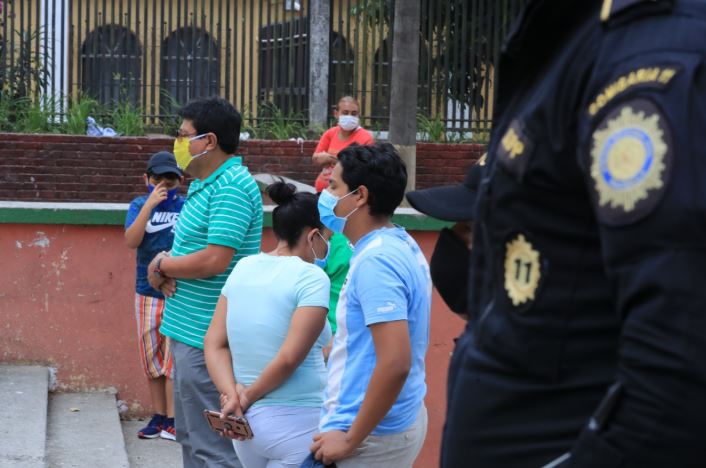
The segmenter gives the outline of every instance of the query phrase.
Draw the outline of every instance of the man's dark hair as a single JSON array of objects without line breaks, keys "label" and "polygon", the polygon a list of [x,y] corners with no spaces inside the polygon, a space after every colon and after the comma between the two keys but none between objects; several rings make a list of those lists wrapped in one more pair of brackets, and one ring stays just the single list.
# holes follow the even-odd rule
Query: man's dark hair
[{"label": "man's dark hair", "polygon": [[342,178],[351,191],[363,185],[368,189],[369,195],[368,199],[369,211],[372,216],[386,215],[391,216],[402,201],[407,183],[407,175],[406,166],[392,145],[388,143],[377,143],[373,145],[364,145],[353,144],[342,150],[337,157],[342,167]]},{"label": "man's dark hair", "polygon": [[193,100],[178,110],[178,114],[181,118],[190,120],[198,134],[212,133],[216,134],[218,146],[227,154],[233,154],[237,149],[242,121],[242,117],[232,104],[223,98],[215,97]]}]

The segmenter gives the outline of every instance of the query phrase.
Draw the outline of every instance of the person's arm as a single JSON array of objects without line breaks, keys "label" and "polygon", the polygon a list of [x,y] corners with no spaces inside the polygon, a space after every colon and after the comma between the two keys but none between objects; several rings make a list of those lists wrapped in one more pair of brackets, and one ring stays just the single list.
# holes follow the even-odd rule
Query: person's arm
[{"label": "person's arm", "polygon": [[210,324],[204,339],[204,355],[208,373],[219,392],[227,397],[227,404],[222,407],[222,412],[226,414],[242,412],[239,406],[235,379],[232,364],[232,358],[228,342],[226,325],[227,307],[227,300],[225,296],[221,295],[218,301]]},{"label": "person's arm", "polygon": [[172,257],[165,254],[159,254],[155,259],[162,258],[160,265],[160,269],[165,276],[172,278],[183,279],[206,278],[222,273],[228,268],[232,259],[236,252],[233,248],[221,245],[212,244],[208,244],[205,249],[184,256]]},{"label": "person's arm", "polygon": [[325,166],[335,165],[337,161],[336,156],[328,152],[328,150],[331,141],[332,129],[328,129],[322,136],[312,156],[312,162],[317,165],[324,167]]},{"label": "person's arm", "polygon": [[276,355],[268,364],[252,385],[245,389],[246,401],[241,401],[243,409],[247,409],[250,405],[281,385],[289,378],[307,356],[324,328],[328,309],[324,307],[307,307],[297,307],[292,317],[286,338]]},{"label": "person's arm", "polygon": [[167,198],[167,190],[164,186],[165,182],[160,182],[150,194],[140,210],[137,216],[129,225],[126,229],[124,234],[126,246],[134,250],[140,245],[144,237],[145,232],[145,228],[152,210],[161,202]]},{"label": "person's arm", "polygon": [[[566,466],[576,467],[615,466],[703,466],[706,452],[703,440],[703,425],[706,418],[706,289],[703,284],[706,261],[706,230],[703,223],[706,206],[702,181],[706,179],[706,166],[703,153],[705,113],[695,102],[704,102],[706,73],[700,59],[675,53],[676,73],[667,88],[629,91],[608,104],[606,109],[583,123],[582,158],[588,174],[586,179],[599,225],[603,259],[606,273],[614,288],[615,315],[620,321],[620,335],[616,343],[615,389],[597,405],[572,449]],[[629,200],[621,189],[608,183],[611,176],[623,180],[616,171],[635,163],[642,164],[644,175],[625,185],[642,189],[640,196]],[[617,154],[621,144],[634,142],[617,125],[627,119],[647,144]],[[634,63],[635,70],[647,63],[658,63],[661,53]],[[600,165],[605,154],[621,161],[622,166]]]}]

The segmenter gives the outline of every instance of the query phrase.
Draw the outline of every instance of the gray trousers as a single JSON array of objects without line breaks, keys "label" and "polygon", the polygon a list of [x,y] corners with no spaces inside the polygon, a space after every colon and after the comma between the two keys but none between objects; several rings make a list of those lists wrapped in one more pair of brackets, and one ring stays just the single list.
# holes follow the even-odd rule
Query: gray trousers
[{"label": "gray trousers", "polygon": [[375,436],[369,435],[351,457],[336,462],[337,468],[411,468],[421,449],[427,432],[428,418],[426,407],[422,404],[415,421],[406,431],[398,434]]},{"label": "gray trousers", "polygon": [[185,344],[171,339],[171,346],[174,362],[174,400],[176,439],[182,445],[183,464],[184,468],[243,468],[237,457],[230,439],[221,437],[209,427],[203,415],[203,409],[220,410],[219,393],[208,374],[203,350]]}]

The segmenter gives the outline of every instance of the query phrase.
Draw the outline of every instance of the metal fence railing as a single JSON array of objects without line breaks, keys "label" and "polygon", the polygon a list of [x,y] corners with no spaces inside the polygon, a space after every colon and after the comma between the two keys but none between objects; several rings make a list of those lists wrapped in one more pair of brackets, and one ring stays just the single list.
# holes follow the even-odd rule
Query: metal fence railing
[{"label": "metal fence railing", "polygon": [[[158,126],[168,120],[178,106],[197,96],[222,95],[241,109],[251,126],[273,118],[306,123],[308,118],[309,48],[308,0],[0,0],[0,99],[19,97],[50,99],[59,117],[67,115],[67,106],[75,104],[78,96],[89,96],[108,107],[122,103],[133,107],[147,125]],[[447,131],[482,131],[490,129],[496,63],[503,37],[522,6],[523,0],[420,0],[421,15],[418,112],[426,124]],[[329,102],[332,106],[344,93],[358,96],[365,126],[383,131],[388,126],[394,7],[394,0],[331,0]]]}]

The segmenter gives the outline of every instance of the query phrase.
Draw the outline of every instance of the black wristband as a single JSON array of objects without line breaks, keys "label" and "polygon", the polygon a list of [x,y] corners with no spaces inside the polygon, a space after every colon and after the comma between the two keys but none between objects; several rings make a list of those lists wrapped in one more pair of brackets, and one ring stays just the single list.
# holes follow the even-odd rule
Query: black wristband
[{"label": "black wristband", "polygon": [[161,269],[160,270],[161,262],[164,258],[163,256],[159,258],[158,258],[156,262],[155,267],[153,271],[156,275],[160,277],[164,277],[164,275]]}]

